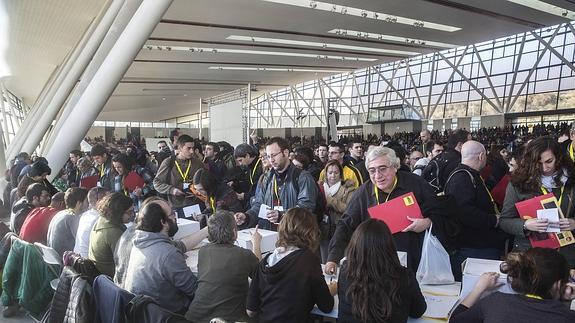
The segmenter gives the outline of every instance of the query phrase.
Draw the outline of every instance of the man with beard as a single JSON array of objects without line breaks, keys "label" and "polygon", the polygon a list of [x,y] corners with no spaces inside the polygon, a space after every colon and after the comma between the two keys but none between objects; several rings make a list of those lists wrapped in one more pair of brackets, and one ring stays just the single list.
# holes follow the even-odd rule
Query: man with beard
[{"label": "man with beard", "polygon": [[250,200],[255,194],[258,181],[263,171],[261,160],[258,152],[253,146],[246,144],[239,144],[234,151],[234,155],[237,165],[240,167],[241,171],[233,177],[233,186],[238,194],[238,199],[242,200],[246,209],[250,208]]},{"label": "man with beard", "polygon": [[176,214],[165,201],[159,199],[156,203],[146,203],[140,211],[136,227],[130,258],[127,269],[124,285],[125,289],[137,295],[142,294],[152,297],[160,306],[173,312],[183,314],[187,309],[195,293],[198,282],[196,277],[186,263],[183,249],[175,247],[170,238],[174,236],[178,229],[176,219]]}]

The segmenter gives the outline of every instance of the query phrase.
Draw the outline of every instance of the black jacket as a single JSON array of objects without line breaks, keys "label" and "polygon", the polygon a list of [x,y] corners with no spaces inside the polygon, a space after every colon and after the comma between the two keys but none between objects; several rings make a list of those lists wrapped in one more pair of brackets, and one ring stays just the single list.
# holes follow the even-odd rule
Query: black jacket
[{"label": "black jacket", "polygon": [[10,229],[14,232],[19,235],[22,226],[31,210],[35,207],[27,201],[26,197],[23,197],[15,203],[12,209],[10,223]]},{"label": "black jacket", "polygon": [[452,195],[459,209],[458,218],[461,225],[461,231],[458,237],[457,242],[459,248],[495,248],[502,249],[506,238],[506,234],[496,227],[497,223],[496,211],[495,206],[491,199],[488,191],[482,181],[479,172],[461,163],[454,171],[445,188],[445,194]]},{"label": "black jacket", "polygon": [[[360,186],[353,196],[347,208],[342,217],[336,226],[336,230],[333,237],[330,242],[329,249],[328,261],[339,262],[344,256],[344,251],[348,244],[352,234],[361,223],[369,218],[368,208],[377,205],[373,188],[373,184],[369,181]],[[390,195],[389,200],[410,192],[412,191],[425,217],[430,218],[433,222],[441,220],[441,216],[438,212],[436,197],[431,186],[426,183],[421,177],[408,172],[398,171],[396,176],[398,180],[395,188]],[[416,272],[421,255],[421,250],[424,236],[424,232],[419,233],[411,232],[399,232],[393,235],[397,250],[408,252],[408,267]],[[380,196],[386,196],[386,194],[380,191]],[[436,229],[434,224],[433,232],[436,234]]]},{"label": "black jacket", "polygon": [[246,307],[249,311],[258,312],[259,323],[272,322],[306,322],[310,312],[316,303],[320,310],[327,313],[332,310],[334,302],[324,278],[321,268],[320,260],[317,255],[306,249],[300,249],[290,253],[270,268],[267,263],[270,253],[261,261],[255,273],[249,289]]},{"label": "black jacket", "polygon": [[436,188],[436,193],[443,191],[447,180],[452,171],[458,166],[461,161],[461,154],[458,150],[450,149],[443,152],[431,160],[427,166],[422,173],[422,177],[429,183]]}]

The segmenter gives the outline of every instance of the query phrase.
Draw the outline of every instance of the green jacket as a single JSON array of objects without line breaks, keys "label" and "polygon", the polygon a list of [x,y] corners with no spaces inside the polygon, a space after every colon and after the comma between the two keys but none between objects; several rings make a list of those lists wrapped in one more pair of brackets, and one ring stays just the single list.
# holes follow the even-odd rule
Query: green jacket
[{"label": "green jacket", "polygon": [[126,229],[125,225],[121,223],[115,223],[111,222],[105,218],[100,217],[94,226],[90,234],[89,253],[88,258],[93,261],[99,272],[113,278],[115,273],[114,252],[117,244],[121,236]]},{"label": "green jacket", "polygon": [[51,280],[58,278],[60,270],[59,265],[49,265],[44,262],[38,248],[34,245],[18,239],[13,242],[13,243],[4,268],[2,280],[3,291],[1,296],[2,304],[5,306],[13,304],[17,302],[37,319],[41,319],[43,313],[47,310],[48,306],[52,299],[54,292],[50,285]]}]

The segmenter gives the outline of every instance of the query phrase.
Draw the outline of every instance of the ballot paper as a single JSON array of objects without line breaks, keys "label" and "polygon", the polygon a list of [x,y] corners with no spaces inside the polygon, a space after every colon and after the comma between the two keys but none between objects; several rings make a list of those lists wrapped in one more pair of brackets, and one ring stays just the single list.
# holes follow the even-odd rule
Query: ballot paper
[{"label": "ballot paper", "polygon": [[548,209],[541,209],[537,210],[537,219],[547,219],[548,221],[548,226],[546,232],[555,233],[560,233],[559,222],[559,216],[558,209],[556,208],[552,208]]},{"label": "ballot paper", "polygon": [[267,216],[267,212],[270,210],[272,210],[272,208],[267,205],[263,204],[261,204],[258,215],[258,217],[263,219],[268,220]]},{"label": "ballot paper", "polygon": [[198,203],[193,205],[189,206],[183,208],[183,211],[186,218],[188,218],[192,216],[193,215],[197,215],[201,214],[201,211]]},{"label": "ballot paper", "polygon": [[423,315],[424,317],[440,319],[447,319],[450,312],[457,302],[459,298],[458,294],[455,296],[437,295],[432,293],[424,292],[422,293],[427,305],[427,309]]}]

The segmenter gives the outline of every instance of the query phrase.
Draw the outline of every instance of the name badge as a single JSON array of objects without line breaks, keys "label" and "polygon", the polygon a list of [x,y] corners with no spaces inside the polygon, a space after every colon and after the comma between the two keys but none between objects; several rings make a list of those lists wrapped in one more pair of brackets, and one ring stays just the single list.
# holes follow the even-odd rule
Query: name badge
[{"label": "name badge", "polygon": [[190,188],[190,183],[183,183],[183,189],[184,191],[188,191]]}]

